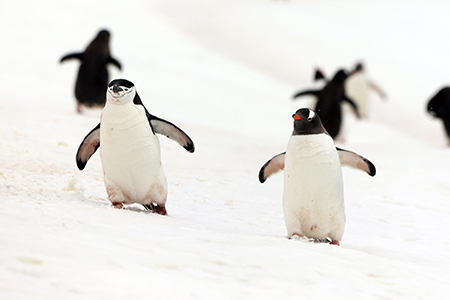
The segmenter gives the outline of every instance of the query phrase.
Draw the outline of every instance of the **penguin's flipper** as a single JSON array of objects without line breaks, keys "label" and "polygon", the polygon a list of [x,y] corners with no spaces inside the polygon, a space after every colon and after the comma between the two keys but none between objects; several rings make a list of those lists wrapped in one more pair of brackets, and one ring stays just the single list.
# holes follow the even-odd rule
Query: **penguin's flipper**
[{"label": "penguin's flipper", "polygon": [[143,104],[137,92],[135,97],[132,102],[137,105],[142,105],[144,109],[149,123],[154,133],[160,134],[165,136],[172,140],[176,141],[178,143],[189,152],[193,153],[195,149],[194,144],[191,138],[183,131],[175,125],[167,121],[150,114],[146,108]]},{"label": "penguin's flipper", "polygon": [[83,60],[83,53],[73,53],[66,55],[61,58],[60,63],[61,63],[66,60],[72,59],[76,59]]},{"label": "penguin's flipper", "polygon": [[120,70],[122,70],[122,68],[120,62],[113,58],[114,57],[109,57],[108,61],[106,62],[109,63],[110,63],[114,65]]},{"label": "penguin's flipper", "polygon": [[301,96],[306,95],[312,95],[317,97],[319,95],[320,91],[318,90],[304,90],[306,91],[302,91],[297,93],[293,96],[293,100],[294,99]]},{"label": "penguin's flipper", "polygon": [[367,83],[369,87],[373,90],[378,94],[380,98],[385,99],[387,98],[387,96],[385,92],[377,85],[373,82],[372,81],[368,81]]},{"label": "penguin's flipper", "polygon": [[172,140],[175,141],[187,150],[188,152],[193,153],[195,150],[194,144],[191,138],[183,131],[175,125],[165,120],[159,118],[155,116],[148,114],[149,121],[155,133],[163,135]]},{"label": "penguin's flipper", "polygon": [[264,183],[268,177],[282,170],[284,170],[285,164],[285,157],[286,151],[275,156],[265,163],[260,170],[259,175],[259,182]]},{"label": "penguin's flipper", "polygon": [[355,102],[346,95],[344,95],[343,100],[350,104],[353,110],[357,117],[358,118],[360,119],[361,117],[358,107]]},{"label": "penguin's flipper", "polygon": [[344,165],[364,171],[371,176],[375,176],[376,172],[376,169],[372,162],[371,162],[367,159],[353,152],[336,147],[336,149],[338,153],[341,164],[342,165]]},{"label": "penguin's flipper", "polygon": [[76,160],[79,170],[83,170],[85,167],[89,159],[96,151],[100,146],[100,122],[95,128],[88,133],[80,145],[76,156]]}]

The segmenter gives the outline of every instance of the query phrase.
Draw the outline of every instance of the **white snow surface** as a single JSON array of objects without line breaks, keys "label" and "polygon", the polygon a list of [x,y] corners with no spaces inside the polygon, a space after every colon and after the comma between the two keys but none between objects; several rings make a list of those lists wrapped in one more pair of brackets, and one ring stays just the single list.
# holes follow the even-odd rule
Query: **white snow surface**
[{"label": "white snow surface", "polygon": [[[450,154],[440,122],[425,114],[426,101],[450,80],[449,1],[214,0],[88,1],[3,1],[0,5],[0,32],[2,39],[0,78],[2,90],[0,102],[0,299],[447,299],[450,279],[450,241],[445,238],[450,225]],[[348,115],[346,142],[338,145],[368,158],[377,166],[377,175],[373,178],[360,171],[343,169],[347,223],[341,247],[287,239],[281,206],[283,174],[277,174],[261,185],[256,177],[261,166],[271,157],[285,150],[292,128],[292,114],[299,106],[291,98],[295,92],[312,85],[313,67],[320,66],[329,77],[340,67],[351,69],[359,59],[365,62],[369,76],[388,93],[386,102],[372,94],[370,120],[359,121]],[[75,113],[74,84],[79,64],[75,61],[58,64],[64,54],[83,50],[102,27],[110,30],[112,55],[123,64],[123,71],[111,67],[111,79],[122,77],[134,82],[146,107],[153,114],[177,124],[194,139],[196,150],[192,155],[172,141],[160,136],[162,160],[169,183],[168,216],[145,213],[138,205],[122,210],[113,209],[106,199],[99,153],[94,154],[82,173],[76,167],[75,154],[82,139],[99,122],[100,110]]]}]

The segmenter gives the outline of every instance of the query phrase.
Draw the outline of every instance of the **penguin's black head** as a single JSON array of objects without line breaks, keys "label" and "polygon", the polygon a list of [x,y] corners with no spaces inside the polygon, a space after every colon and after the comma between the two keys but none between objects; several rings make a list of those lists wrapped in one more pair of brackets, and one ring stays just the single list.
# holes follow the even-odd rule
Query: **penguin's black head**
[{"label": "penguin's black head", "polygon": [[359,71],[359,72],[363,71],[363,67],[364,68],[362,63],[360,62],[358,62],[355,67],[355,71]]},{"label": "penguin's black head", "polygon": [[107,100],[114,104],[124,104],[128,102],[133,101],[136,95],[136,91],[135,87],[133,83],[125,79],[117,79],[110,82],[108,86],[107,95]]},{"label": "penguin's black head", "polygon": [[347,78],[349,76],[348,72],[343,69],[341,69],[334,75],[333,80],[333,81],[338,82],[344,82]]},{"label": "penguin's black head", "polygon": [[296,113],[292,116],[294,120],[294,126],[293,135],[304,135],[315,134],[326,133],[326,131],[322,124],[320,117],[312,110],[307,108],[303,108],[296,111]]},{"label": "penguin's black head", "polygon": [[109,40],[110,36],[110,32],[107,30],[102,30],[97,34],[97,38],[103,40]]}]

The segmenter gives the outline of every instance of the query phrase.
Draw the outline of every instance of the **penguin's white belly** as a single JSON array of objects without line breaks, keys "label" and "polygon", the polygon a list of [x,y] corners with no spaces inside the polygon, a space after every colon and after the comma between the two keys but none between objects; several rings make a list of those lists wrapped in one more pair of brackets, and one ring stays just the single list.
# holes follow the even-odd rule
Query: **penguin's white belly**
[{"label": "penguin's white belly", "polygon": [[368,113],[369,107],[369,87],[367,83],[367,80],[364,74],[359,73],[351,76],[347,79],[346,84],[346,89],[348,97],[354,101],[358,107],[360,114],[366,117]]},{"label": "penguin's white belly", "polygon": [[130,103],[122,105],[106,105],[103,111],[100,132],[100,151],[104,174],[105,184],[110,198],[114,198],[118,192],[121,199],[109,199],[113,201],[127,203],[138,203],[147,204],[151,203],[164,204],[167,193],[167,185],[165,175],[161,164],[159,140],[151,129],[143,109]]},{"label": "penguin's white belly", "polygon": [[325,239],[329,237],[334,240],[342,240],[345,223],[342,172],[338,155],[331,137],[325,134],[292,136],[288,144],[285,159],[283,206],[288,234],[290,236],[295,233],[312,238]]}]

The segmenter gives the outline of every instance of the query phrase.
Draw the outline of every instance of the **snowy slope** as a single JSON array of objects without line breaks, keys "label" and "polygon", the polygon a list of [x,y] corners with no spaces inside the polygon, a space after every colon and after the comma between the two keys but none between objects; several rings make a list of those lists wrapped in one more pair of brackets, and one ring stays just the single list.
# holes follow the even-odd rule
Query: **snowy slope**
[{"label": "snowy slope", "polygon": [[[443,85],[448,83],[449,44],[441,40],[450,27],[446,14],[450,5],[442,1],[380,1],[368,3],[353,1],[202,1],[130,1],[125,5],[117,1],[66,1],[47,0],[0,3],[0,32],[3,38],[0,74],[3,89],[0,104],[0,299],[331,299],[444,299],[449,296],[450,243],[445,238],[450,222],[448,167],[450,158],[440,123],[425,115],[425,102]],[[363,122],[349,118],[347,142],[339,146],[365,155],[378,167],[374,179],[361,172],[344,168],[347,225],[341,247],[287,240],[281,207],[282,174],[272,177],[262,186],[256,178],[260,167],[269,158],[284,150],[292,128],[291,116],[296,105],[289,100],[294,92],[311,84],[312,68],[318,64],[330,75],[339,67],[350,68],[359,59],[366,61],[369,73],[387,92],[389,99],[383,103],[374,95],[372,118]],[[113,76],[133,80],[148,111],[177,124],[193,138],[197,149],[193,155],[161,136],[163,163],[169,181],[168,217],[148,214],[135,205],[126,210],[114,210],[106,200],[99,155],[95,153],[82,173],[75,166],[75,153],[82,138],[99,122],[100,110],[77,115],[72,92],[78,63],[57,64],[61,56],[69,52],[82,50],[104,26],[112,31],[112,54],[122,62],[124,70],[111,69]]]}]

